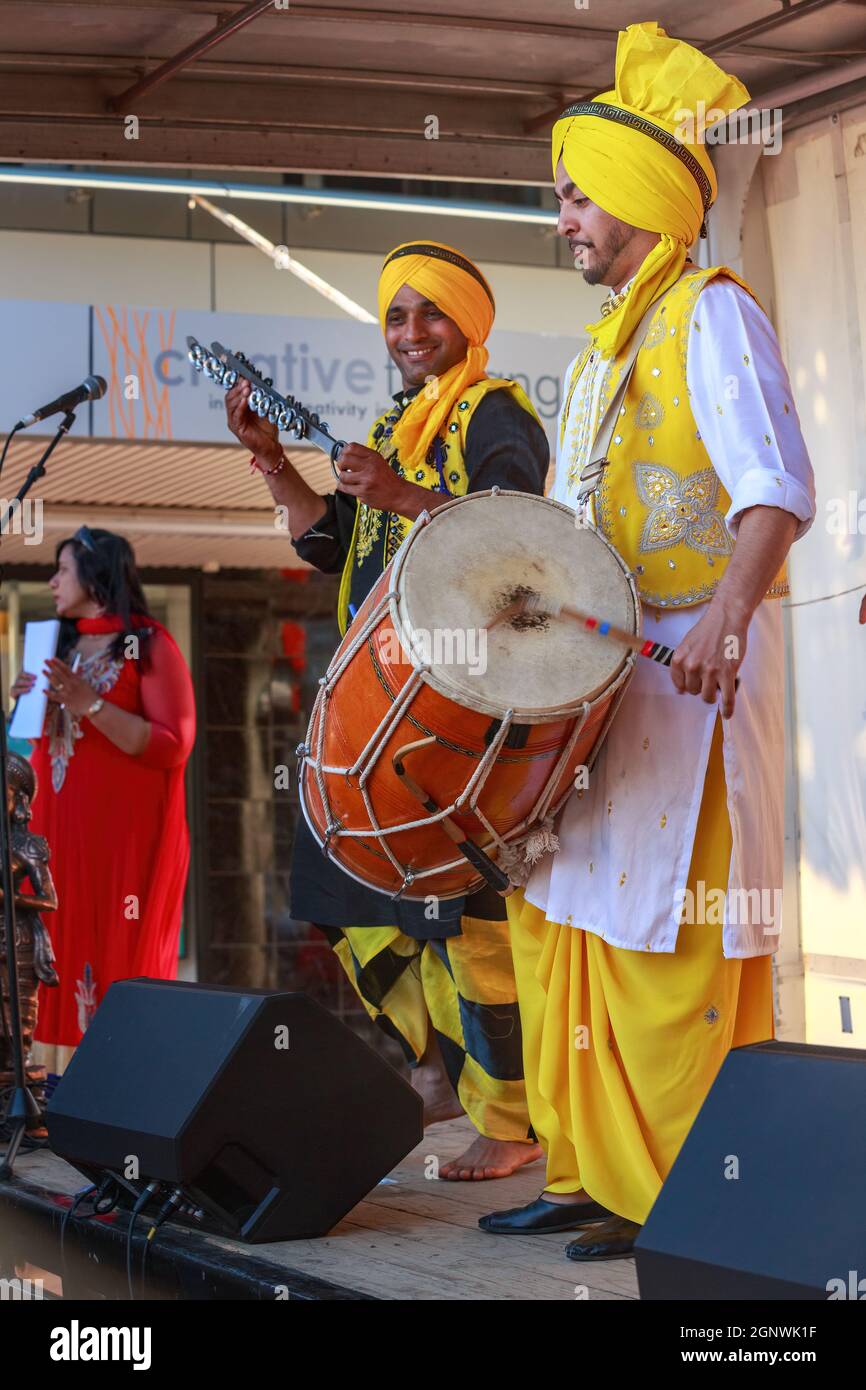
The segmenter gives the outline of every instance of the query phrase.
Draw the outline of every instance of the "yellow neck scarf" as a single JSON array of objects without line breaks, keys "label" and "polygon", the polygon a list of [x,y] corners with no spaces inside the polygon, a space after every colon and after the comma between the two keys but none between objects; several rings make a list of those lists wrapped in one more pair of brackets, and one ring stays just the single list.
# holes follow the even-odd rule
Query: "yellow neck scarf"
[{"label": "yellow neck scarf", "polygon": [[492,327],[495,311],[492,291],[478,268],[454,248],[439,243],[426,241],[402,244],[386,257],[379,280],[378,303],[380,323],[384,334],[387,312],[396,293],[406,284],[427,298],[456,323],[468,342],[467,356],[437,379],[435,389],[425,385],[402,415],[393,433],[392,440],[404,469],[423,464],[436,435],[442,433],[456,403],[470,385],[485,378],[489,354],[484,344]]},{"label": "yellow neck scarf", "polygon": [[614,89],[590,101],[576,103],[555,123],[551,137],[554,178],[560,157],[571,180],[581,192],[610,215],[631,226],[658,233],[661,239],[645,258],[622,304],[586,329],[605,358],[614,356],[627,342],[648,306],[676,282],[686,261],[688,249],[704,228],[706,216],[719,190],[703,138],[704,122],[711,125],[749,100],[745,86],[692,46],[670,37],[654,22],[631,25],[619,35]]}]

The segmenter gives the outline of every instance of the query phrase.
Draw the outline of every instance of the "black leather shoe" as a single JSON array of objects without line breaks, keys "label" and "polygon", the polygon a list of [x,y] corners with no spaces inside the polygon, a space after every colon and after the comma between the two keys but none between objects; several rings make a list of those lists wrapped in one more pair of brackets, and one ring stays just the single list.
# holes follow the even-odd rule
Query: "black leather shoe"
[{"label": "black leather shoe", "polygon": [[481,1217],[478,1222],[481,1229],[494,1234],[526,1234],[562,1232],[579,1229],[590,1223],[602,1221],[611,1215],[608,1209],[593,1201],[577,1204],[552,1203],[539,1198],[523,1207],[497,1212]]},{"label": "black leather shoe", "polygon": [[613,1215],[609,1219],[579,1237],[566,1247],[565,1254],[570,1260],[585,1261],[624,1258],[631,1255],[635,1241],[641,1229],[641,1225]]}]

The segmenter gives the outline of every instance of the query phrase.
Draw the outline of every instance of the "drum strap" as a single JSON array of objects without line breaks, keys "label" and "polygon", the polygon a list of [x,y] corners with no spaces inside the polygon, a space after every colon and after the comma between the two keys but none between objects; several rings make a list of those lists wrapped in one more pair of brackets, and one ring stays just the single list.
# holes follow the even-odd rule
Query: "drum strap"
[{"label": "drum strap", "polygon": [[[622,362],[619,382],[599,425],[590,456],[580,475],[578,489],[578,501],[582,502],[596,491],[601,479],[604,468],[609,464],[608,452],[616,423],[620,413],[639,352],[642,347],[651,323],[662,304],[676,285],[672,285],[661,298],[651,303],[632,334],[628,350]],[[686,274],[694,273],[696,267],[688,262],[677,282]]]}]

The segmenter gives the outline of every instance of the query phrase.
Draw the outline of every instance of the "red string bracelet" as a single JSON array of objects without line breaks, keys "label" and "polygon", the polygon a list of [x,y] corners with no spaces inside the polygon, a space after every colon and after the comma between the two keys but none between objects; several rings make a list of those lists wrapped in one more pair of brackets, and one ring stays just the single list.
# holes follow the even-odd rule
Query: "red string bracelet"
[{"label": "red string bracelet", "polygon": [[286,464],[286,456],[282,452],[280,461],[274,469],[263,469],[254,456],[250,460],[250,472],[259,471],[265,476],[273,476],[280,473],[284,468]]}]

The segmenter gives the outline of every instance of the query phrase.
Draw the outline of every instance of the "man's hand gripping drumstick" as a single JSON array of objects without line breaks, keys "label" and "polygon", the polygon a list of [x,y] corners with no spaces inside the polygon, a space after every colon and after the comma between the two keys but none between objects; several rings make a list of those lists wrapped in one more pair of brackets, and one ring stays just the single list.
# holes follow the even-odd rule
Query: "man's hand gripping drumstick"
[{"label": "man's hand gripping drumstick", "polygon": [[[487,626],[488,631],[504,622],[521,617],[543,616],[548,617],[568,617],[580,622],[585,629],[622,644],[641,655],[662,665],[670,667],[677,655],[677,649],[639,637],[632,633],[575,607],[549,601],[538,595],[531,595],[516,600],[501,610]],[[739,678],[735,676],[734,689],[739,688]]]}]

